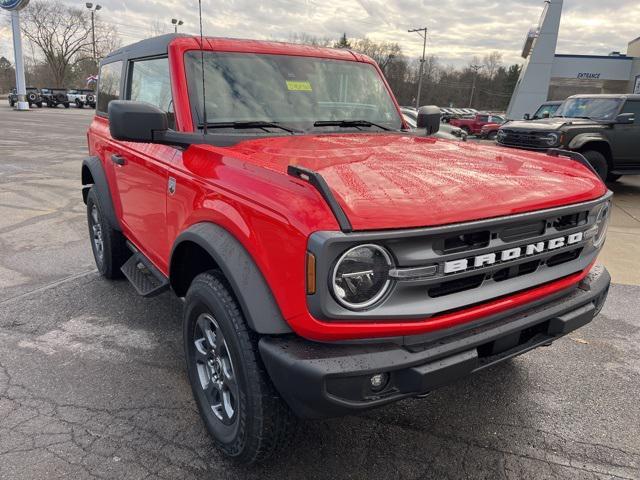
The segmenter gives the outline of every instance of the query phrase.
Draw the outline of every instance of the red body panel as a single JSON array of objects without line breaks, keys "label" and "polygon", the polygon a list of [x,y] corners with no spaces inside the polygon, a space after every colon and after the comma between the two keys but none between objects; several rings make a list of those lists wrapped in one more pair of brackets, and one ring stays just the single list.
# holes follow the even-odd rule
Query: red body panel
[{"label": "red body panel", "polygon": [[492,132],[496,132],[500,129],[501,125],[502,124],[494,123],[489,123],[484,125],[481,129],[481,134],[486,135]]},{"label": "red body panel", "polygon": [[326,180],[356,230],[379,230],[434,226],[521,213],[586,201],[603,195],[607,188],[586,168],[577,162],[536,153],[468,143],[453,142],[427,137],[392,134],[369,134],[284,137],[247,141],[228,149],[230,155],[236,155],[243,160],[284,174],[288,164],[295,164],[319,172]]},{"label": "red body panel", "polygon": [[487,117],[486,113],[483,115],[479,114],[472,118],[452,118],[449,123],[453,126],[461,128],[466,127],[472,135],[479,134],[481,131],[483,126],[491,122],[480,120],[481,116]]},{"label": "red body panel", "polygon": [[[334,134],[274,137],[246,141],[228,148],[194,144],[184,151],[167,146],[116,142],[110,137],[107,120],[96,116],[89,130],[89,150],[103,161],[116,212],[126,236],[163,272],[168,275],[171,249],[177,236],[191,225],[204,221],[218,224],[237,238],[253,258],[272,291],[285,319],[298,334],[317,341],[418,334],[463,323],[525,303],[571,286],[585,276],[587,271],[522,293],[437,318],[399,322],[392,320],[366,323],[321,322],[311,316],[307,308],[305,286],[305,256],[309,235],[319,230],[339,230],[333,214],[320,194],[309,184],[285,174],[289,163],[303,166],[321,172],[356,230],[374,230],[433,226],[537,210],[594,199],[606,193],[604,185],[585,167],[570,160],[521,151],[485,147],[399,134]],[[342,50],[331,50],[277,43],[223,39],[205,39],[206,49],[324,57],[373,63],[369,58]],[[168,47],[177,130],[189,132],[194,129],[183,63],[184,52],[199,48],[199,40],[187,37],[174,40]],[[109,161],[113,152],[126,156],[127,163],[123,168]],[[177,188],[174,196],[166,194],[168,176],[176,178]],[[126,169],[130,178],[121,174]]]}]

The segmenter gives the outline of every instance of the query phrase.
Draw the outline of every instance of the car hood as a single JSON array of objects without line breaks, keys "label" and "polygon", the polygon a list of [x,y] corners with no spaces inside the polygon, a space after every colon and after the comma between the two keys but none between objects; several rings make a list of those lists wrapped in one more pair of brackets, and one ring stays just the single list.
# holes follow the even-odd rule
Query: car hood
[{"label": "car hood", "polygon": [[531,131],[555,131],[566,126],[601,126],[602,124],[593,120],[585,119],[551,117],[551,118],[529,121],[510,121],[502,125],[501,128],[508,129],[515,129]]},{"label": "car hood", "polygon": [[224,149],[227,155],[282,173],[286,172],[288,165],[296,165],[321,173],[356,231],[434,226],[514,214],[576,203],[596,198],[607,192],[603,183],[584,166],[570,159],[511,149],[401,134],[362,134],[301,135],[250,140]]}]

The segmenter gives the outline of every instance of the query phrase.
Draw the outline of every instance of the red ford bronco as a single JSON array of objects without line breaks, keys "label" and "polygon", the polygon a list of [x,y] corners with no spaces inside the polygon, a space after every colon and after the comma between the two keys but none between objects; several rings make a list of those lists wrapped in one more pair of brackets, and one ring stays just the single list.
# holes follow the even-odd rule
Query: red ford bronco
[{"label": "red ford bronco", "polygon": [[101,61],[96,112],[88,133],[89,156],[82,164],[82,181],[92,247],[99,273],[110,279],[123,273],[141,295],[152,296],[169,289],[184,301],[183,336],[188,376],[205,425],[222,452],[243,462],[261,461],[288,442],[295,417],[314,418],[343,415],[424,394],[474,372],[550,342],[591,321],[605,301],[611,277],[603,267],[594,266],[606,234],[611,194],[581,155],[570,152],[528,152],[442,140],[427,136],[439,128],[439,110],[423,106],[417,121],[425,136],[410,134],[380,69],[370,58],[353,52],[280,43],[170,35],[146,40],[113,52]]}]

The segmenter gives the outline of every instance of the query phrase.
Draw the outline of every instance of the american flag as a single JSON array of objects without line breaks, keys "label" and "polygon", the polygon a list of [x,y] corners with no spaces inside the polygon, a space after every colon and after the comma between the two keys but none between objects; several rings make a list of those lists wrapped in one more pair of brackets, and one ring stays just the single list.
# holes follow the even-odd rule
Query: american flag
[{"label": "american flag", "polygon": [[88,77],[87,77],[86,81],[87,85],[97,82],[98,78],[98,76],[96,75],[92,75]]}]

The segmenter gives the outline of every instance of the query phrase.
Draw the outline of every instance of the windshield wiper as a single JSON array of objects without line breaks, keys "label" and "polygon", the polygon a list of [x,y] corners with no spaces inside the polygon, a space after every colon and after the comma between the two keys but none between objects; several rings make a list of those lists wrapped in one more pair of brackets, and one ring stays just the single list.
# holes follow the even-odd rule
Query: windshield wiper
[{"label": "windshield wiper", "polygon": [[314,122],[314,127],[337,126],[342,128],[357,127],[376,127],[386,131],[392,131],[393,129],[386,126],[365,120],[327,120],[325,121],[318,121]]},{"label": "windshield wiper", "polygon": [[266,121],[235,121],[233,122],[219,122],[207,123],[207,128],[224,128],[243,129],[260,128],[264,129],[269,128],[277,128],[292,133],[303,133],[303,131],[279,123]]}]

